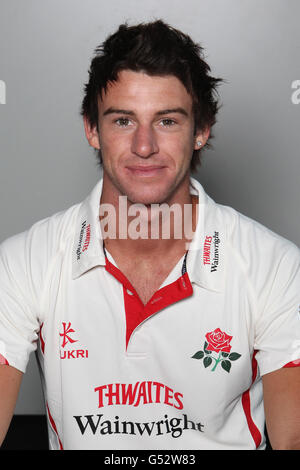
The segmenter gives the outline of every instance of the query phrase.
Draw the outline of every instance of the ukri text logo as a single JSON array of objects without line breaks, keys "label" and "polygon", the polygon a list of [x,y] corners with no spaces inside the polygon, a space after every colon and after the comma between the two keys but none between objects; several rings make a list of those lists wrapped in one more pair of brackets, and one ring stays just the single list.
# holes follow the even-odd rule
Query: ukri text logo
[{"label": "ukri text logo", "polygon": [[86,349],[65,349],[66,346],[78,342],[78,340],[72,337],[74,333],[76,334],[74,329],[71,326],[71,322],[65,323],[67,322],[62,322],[63,332],[58,334],[62,337],[62,342],[61,347],[63,348],[60,352],[60,358],[63,359],[69,359],[88,358],[88,350]]}]

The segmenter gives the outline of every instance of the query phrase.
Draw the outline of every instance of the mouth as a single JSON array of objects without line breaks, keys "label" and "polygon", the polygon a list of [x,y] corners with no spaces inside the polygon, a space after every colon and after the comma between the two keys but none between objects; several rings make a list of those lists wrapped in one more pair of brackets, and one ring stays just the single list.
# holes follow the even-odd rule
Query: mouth
[{"label": "mouth", "polygon": [[165,166],[157,165],[147,165],[149,166],[143,165],[139,165],[137,166],[127,166],[126,168],[132,175],[137,176],[148,177],[159,176],[166,167]]}]

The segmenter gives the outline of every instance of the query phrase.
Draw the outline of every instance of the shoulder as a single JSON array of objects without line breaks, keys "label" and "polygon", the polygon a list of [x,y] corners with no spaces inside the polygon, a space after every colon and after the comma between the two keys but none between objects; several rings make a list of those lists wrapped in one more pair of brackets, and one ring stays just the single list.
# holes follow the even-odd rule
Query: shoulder
[{"label": "shoulder", "polygon": [[293,281],[294,285],[300,287],[300,250],[294,243],[274,232],[262,224],[248,217],[229,207],[216,204],[216,212],[222,221],[226,242],[226,251],[227,269],[235,269],[244,275],[247,280],[252,286],[258,296],[262,298],[268,295],[275,285],[280,286],[287,286]]},{"label": "shoulder", "polygon": [[[288,253],[293,256],[299,259],[300,253],[299,249],[295,244],[276,233],[261,223],[239,212],[231,207],[220,204],[212,199],[206,192],[200,183],[195,179],[191,177],[191,186],[199,195],[200,207],[202,207],[200,221],[203,227],[204,233],[219,233],[222,240],[220,240],[223,246],[223,250],[240,259],[241,263],[255,265],[272,258],[272,261],[280,259]],[[264,254],[263,258],[260,257]]]},{"label": "shoulder", "polygon": [[[281,258],[289,253],[297,258],[300,254],[300,250],[294,243],[283,237],[257,221],[252,219],[230,207],[224,206],[217,204],[217,210],[221,215],[224,226],[228,248],[242,258],[245,262],[260,263],[272,257],[272,262],[279,261]],[[259,257],[263,255],[263,259]]]},{"label": "shoulder", "polygon": [[9,253],[13,254],[15,250],[26,249],[32,248],[34,253],[38,254],[47,252],[49,253],[58,249],[74,231],[74,225],[80,204],[76,204],[68,209],[54,214],[33,224],[29,229],[25,231],[12,236],[3,241],[0,246],[2,253]]},{"label": "shoulder", "polygon": [[36,290],[40,288],[47,271],[57,253],[59,253],[74,235],[76,219],[80,204],[76,204],[68,209],[57,213],[51,216],[37,222],[25,231],[8,238],[0,244],[0,280],[2,285],[11,282],[18,283],[26,285],[31,284],[36,286]]}]

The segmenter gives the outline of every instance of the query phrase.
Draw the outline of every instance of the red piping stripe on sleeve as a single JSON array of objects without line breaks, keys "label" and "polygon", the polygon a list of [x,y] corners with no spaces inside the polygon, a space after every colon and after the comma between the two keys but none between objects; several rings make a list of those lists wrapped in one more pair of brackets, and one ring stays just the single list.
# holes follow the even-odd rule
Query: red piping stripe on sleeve
[{"label": "red piping stripe on sleeve", "polygon": [[42,333],[43,324],[42,322],[39,333],[40,343],[41,349],[44,355],[45,343],[45,342],[43,338]]},{"label": "red piping stripe on sleeve", "polygon": [[288,363],[283,366],[283,368],[287,368],[298,367],[300,366],[300,359],[293,361]]},{"label": "red piping stripe on sleeve", "polygon": [[0,354],[0,365],[9,365],[9,363],[4,356]]},{"label": "red piping stripe on sleeve", "polygon": [[242,398],[242,404],[243,408],[246,418],[249,430],[257,448],[258,448],[260,444],[262,439],[261,434],[259,430],[255,424],[251,415],[250,389],[254,382],[256,378],[257,374],[257,362],[255,358],[257,351],[255,351],[253,355],[252,362],[252,383],[250,387],[247,391],[243,393]]},{"label": "red piping stripe on sleeve", "polygon": [[59,442],[60,450],[63,450],[63,447],[57,431],[56,425],[51,415],[48,405],[48,403],[46,403],[46,406],[49,419],[51,425],[53,430],[57,436]]}]

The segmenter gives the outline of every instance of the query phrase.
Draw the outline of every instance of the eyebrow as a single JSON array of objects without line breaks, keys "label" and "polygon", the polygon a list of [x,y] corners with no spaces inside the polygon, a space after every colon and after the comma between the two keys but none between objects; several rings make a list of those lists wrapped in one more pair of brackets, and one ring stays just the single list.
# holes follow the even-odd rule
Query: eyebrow
[{"label": "eyebrow", "polygon": [[[163,115],[177,113],[181,114],[185,116],[189,116],[188,115],[187,111],[183,108],[179,107],[175,108],[171,108],[160,110],[155,114],[159,116]],[[111,114],[120,114],[129,115],[131,116],[136,114],[132,111],[130,110],[120,109],[119,109],[111,107],[104,111],[103,116],[105,116]]]},{"label": "eyebrow", "polygon": [[119,109],[114,108],[110,107],[103,113],[103,117],[104,116],[111,114],[119,114],[134,115],[134,112],[129,110]]}]

